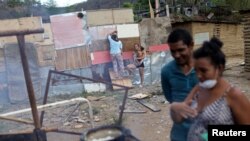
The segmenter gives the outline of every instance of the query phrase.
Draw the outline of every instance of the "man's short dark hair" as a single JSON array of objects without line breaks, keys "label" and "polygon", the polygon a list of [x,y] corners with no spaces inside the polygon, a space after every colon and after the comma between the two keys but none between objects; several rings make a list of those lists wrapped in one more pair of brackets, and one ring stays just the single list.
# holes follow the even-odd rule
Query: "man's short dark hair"
[{"label": "man's short dark hair", "polygon": [[112,36],[111,34],[111,38],[115,41],[118,41],[118,39],[117,35],[113,34]]},{"label": "man's short dark hair", "polygon": [[82,19],[84,16],[82,12],[79,12],[77,15],[78,18]]},{"label": "man's short dark hair", "polygon": [[180,28],[173,30],[170,34],[167,41],[169,43],[175,43],[179,41],[184,41],[182,42],[188,46],[190,46],[192,44],[193,40],[192,36],[191,35],[188,31],[184,29],[178,29]]}]

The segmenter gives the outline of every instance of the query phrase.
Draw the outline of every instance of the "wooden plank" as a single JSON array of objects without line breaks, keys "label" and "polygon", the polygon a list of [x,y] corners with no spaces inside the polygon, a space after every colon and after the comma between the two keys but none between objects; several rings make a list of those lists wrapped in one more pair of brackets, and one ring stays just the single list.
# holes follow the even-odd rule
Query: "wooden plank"
[{"label": "wooden plank", "polygon": [[125,86],[132,87],[132,83],[130,79],[128,78],[124,78],[123,81],[123,83]]},{"label": "wooden plank", "polygon": [[61,71],[66,69],[66,61],[67,57],[66,54],[66,50],[64,49],[60,50],[58,50],[56,51],[57,55],[57,56],[55,60],[56,70],[57,70]]},{"label": "wooden plank", "polygon": [[0,72],[4,72],[6,68],[5,67],[5,63],[4,54],[4,50],[2,49],[0,49]]},{"label": "wooden plank", "polygon": [[38,60],[39,67],[40,66],[52,66],[54,65],[55,51],[54,46],[52,45],[40,45],[36,47],[37,54]]},{"label": "wooden plank", "polygon": [[74,56],[73,51],[76,49],[74,48],[68,48],[70,49],[66,49],[66,54],[67,58],[66,62],[67,66],[66,68],[70,70],[70,69],[74,69]]},{"label": "wooden plank", "polygon": [[89,65],[85,62],[87,62],[86,57],[85,59],[84,48],[79,48],[79,52],[77,53],[78,55],[79,62],[78,62],[80,66],[85,67],[87,67]]},{"label": "wooden plank", "polygon": [[250,29],[248,28],[244,28],[243,33],[249,33],[250,31]]},{"label": "wooden plank", "polygon": [[89,58],[89,53],[87,49],[87,47],[83,46],[81,47],[77,47],[60,50],[57,50],[56,65],[57,69],[60,70],[76,69],[81,68],[85,68],[90,66],[91,62]]},{"label": "wooden plank", "polygon": [[[115,73],[114,72],[111,68],[109,71],[109,73],[111,81],[113,84],[117,84],[130,87],[132,86],[132,83],[130,79],[128,78],[124,78],[126,77],[118,79],[115,77]],[[113,86],[113,90],[115,90],[122,89],[122,88],[117,86]]]},{"label": "wooden plank", "polygon": [[136,110],[128,110],[126,109],[122,112],[127,113],[140,114],[146,113],[146,111]]},{"label": "wooden plank", "polygon": [[142,100],[138,100],[137,102],[141,104],[154,112],[158,112],[162,110],[160,109],[154,105],[149,103]]},{"label": "wooden plank", "polygon": [[244,31],[243,36],[249,36],[250,32],[245,32]]},{"label": "wooden plank", "polygon": [[250,38],[244,38],[244,41],[248,41],[246,42],[250,41]]},{"label": "wooden plank", "polygon": [[[121,79],[116,79],[118,80],[112,79],[111,80],[113,84],[123,85],[124,86],[123,80]],[[113,90],[115,90],[124,89],[122,87],[114,86],[113,85]]]},{"label": "wooden plank", "polygon": [[131,38],[120,38],[121,41],[123,45],[123,49],[124,53],[126,51],[134,51],[134,44],[136,43],[140,44],[140,37],[135,37]]},{"label": "wooden plank", "polygon": [[75,52],[74,51],[75,62],[75,66],[83,66],[82,61],[83,63],[82,59],[83,60],[81,57],[81,48],[77,48]]},{"label": "wooden plank", "polygon": [[81,57],[82,55],[83,60],[82,58],[83,63],[82,61],[82,66],[80,66],[85,68],[86,67],[90,67],[91,66],[90,51],[89,51],[87,46],[83,46],[85,47],[81,48],[82,52]]},{"label": "wooden plank", "polygon": [[[111,79],[112,83],[115,84],[116,84],[124,86],[132,87],[132,83],[130,79],[128,78],[123,78],[119,79]],[[122,87],[114,86],[113,85],[113,90],[115,90],[124,89]]]}]

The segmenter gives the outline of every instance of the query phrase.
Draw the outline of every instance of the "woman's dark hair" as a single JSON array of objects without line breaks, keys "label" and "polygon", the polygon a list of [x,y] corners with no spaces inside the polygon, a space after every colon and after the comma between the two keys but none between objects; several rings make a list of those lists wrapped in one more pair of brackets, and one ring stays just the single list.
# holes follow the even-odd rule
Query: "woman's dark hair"
[{"label": "woman's dark hair", "polygon": [[179,41],[184,41],[182,42],[188,46],[190,46],[192,44],[193,40],[192,36],[191,35],[187,30],[181,29],[176,29],[172,31],[168,37],[168,38],[167,42],[170,43],[175,43]]},{"label": "woman's dark hair", "polygon": [[144,51],[144,47],[139,44],[140,43],[135,43],[134,46],[136,45],[139,46],[141,51]]},{"label": "woman's dark hair", "polygon": [[140,46],[141,51],[144,51],[144,47],[142,46]]},{"label": "woman's dark hair", "polygon": [[221,49],[223,45],[223,43],[218,39],[214,37],[209,41],[205,41],[201,47],[194,51],[193,55],[194,59],[198,59],[200,58],[207,57],[211,59],[211,63],[216,67],[220,67],[222,65],[224,69],[225,67],[226,62],[225,55]]}]

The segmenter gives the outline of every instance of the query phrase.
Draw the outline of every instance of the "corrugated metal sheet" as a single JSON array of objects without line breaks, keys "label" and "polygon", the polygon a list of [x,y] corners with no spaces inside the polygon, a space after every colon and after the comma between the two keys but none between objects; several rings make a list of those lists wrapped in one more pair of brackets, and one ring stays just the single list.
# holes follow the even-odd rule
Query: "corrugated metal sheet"
[{"label": "corrugated metal sheet", "polygon": [[67,48],[69,49],[56,50],[56,53],[57,55],[55,59],[56,69],[61,71],[64,70],[68,70],[82,68],[89,67],[91,65],[89,52],[88,47],[84,46],[80,46],[82,47]]},{"label": "corrugated metal sheet", "polygon": [[[111,59],[109,51],[97,51],[99,52],[95,52],[91,53],[91,55],[92,65],[99,64],[101,64],[111,62]],[[128,59],[132,59],[133,52],[124,52],[122,53],[123,59],[123,60]]]},{"label": "corrugated metal sheet", "polygon": [[[8,91],[9,97],[12,103],[13,102],[27,100],[28,100],[27,96],[28,96],[26,88],[26,85],[24,77],[19,50],[19,48],[17,44],[7,44],[5,47],[5,51],[4,51],[6,59],[6,68],[8,84]],[[37,63],[37,59],[35,47],[31,44],[30,43],[26,43],[25,47],[26,49],[26,53],[29,65],[29,68],[32,80],[35,93],[35,94],[37,98],[42,95],[41,94],[41,89],[39,68]]]},{"label": "corrugated metal sheet", "polygon": [[6,72],[0,72],[0,103],[3,104],[10,102],[9,101],[8,92],[7,81],[7,77]]},{"label": "corrugated metal sheet", "polygon": [[138,24],[125,24],[123,25],[117,25],[118,37],[121,38],[128,38],[135,37],[139,37],[139,29]]},{"label": "corrugated metal sheet", "polygon": [[[53,82],[53,86],[60,85],[79,84],[77,83],[92,83],[91,81],[85,80],[81,80],[76,78],[63,75],[57,74],[53,74],[52,76]],[[72,74],[74,75],[81,76],[89,78],[93,78],[93,76],[90,66],[89,68],[85,68],[75,69],[64,71],[64,73]]]},{"label": "corrugated metal sheet", "polygon": [[0,49],[0,72],[4,72],[5,70],[5,63],[4,54],[4,50],[2,49]]},{"label": "corrugated metal sheet", "polygon": [[[91,68],[93,74],[93,78],[97,80],[103,80],[108,82],[112,82],[111,81],[109,74],[109,69],[112,68],[112,63],[110,62],[108,63],[99,64],[95,65],[92,65]],[[107,84],[107,88],[112,88],[112,86],[108,85]]]},{"label": "corrugated metal sheet", "polygon": [[85,39],[83,31],[83,24],[82,20],[77,17],[77,13],[68,13],[66,14],[65,14],[50,16],[52,32],[54,37],[55,48],[57,49],[61,49],[75,47],[79,46],[84,44]]}]

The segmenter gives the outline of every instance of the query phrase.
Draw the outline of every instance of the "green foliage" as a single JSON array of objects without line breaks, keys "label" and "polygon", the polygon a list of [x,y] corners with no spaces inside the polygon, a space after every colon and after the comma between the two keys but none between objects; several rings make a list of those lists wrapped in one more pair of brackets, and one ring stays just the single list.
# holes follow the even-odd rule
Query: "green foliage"
[{"label": "green foliage", "polygon": [[133,4],[129,2],[124,2],[122,7],[125,8],[133,8]]},{"label": "green foliage", "polygon": [[221,6],[226,4],[226,0],[211,0],[212,4],[213,4],[217,6]]},{"label": "green foliage", "polygon": [[[149,12],[149,4],[148,0],[138,0],[134,5],[134,9],[137,10],[148,10]],[[150,0],[151,2],[152,7],[154,8],[155,4],[155,0]]]},{"label": "green foliage", "polygon": [[8,0],[7,3],[8,7],[15,8],[13,7],[21,6],[25,3],[24,2],[20,0]]},{"label": "green foliage", "polygon": [[239,10],[246,9],[250,9],[250,1],[248,0],[226,0],[226,3],[230,5],[233,10]]},{"label": "green foliage", "polygon": [[68,13],[76,11],[76,9],[75,5],[70,6],[66,7],[66,12]]},{"label": "green foliage", "polygon": [[48,0],[46,4],[45,2],[45,6],[49,8],[52,8],[57,6],[56,1],[54,0]]}]

